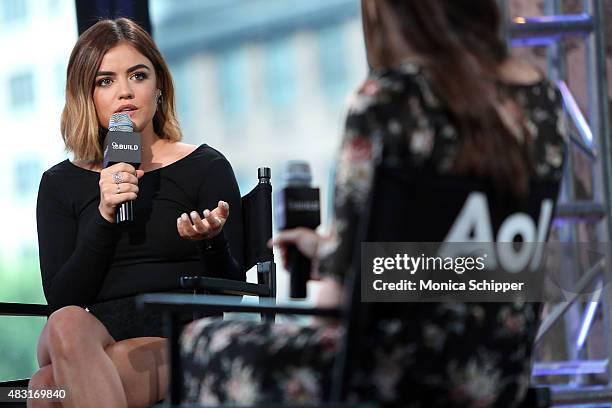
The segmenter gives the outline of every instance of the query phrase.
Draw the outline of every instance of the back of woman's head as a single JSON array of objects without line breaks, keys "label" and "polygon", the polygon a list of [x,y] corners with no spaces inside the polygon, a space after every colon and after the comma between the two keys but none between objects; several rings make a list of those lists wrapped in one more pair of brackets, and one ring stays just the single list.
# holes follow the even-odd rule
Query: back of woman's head
[{"label": "back of woman's head", "polygon": [[529,177],[524,151],[518,143],[515,125],[523,132],[522,117],[516,116],[515,124],[507,124],[507,115],[499,115],[508,99],[499,92],[499,68],[509,55],[502,35],[500,14],[495,0],[363,0],[364,30],[369,64],[374,69],[392,69],[408,57],[419,61],[430,80],[431,87],[448,112],[458,132],[461,146],[455,164],[455,170],[475,175],[491,177],[501,186],[511,186],[512,192],[522,196],[527,192]]},{"label": "back of woman's head", "polygon": [[160,52],[149,34],[132,20],[125,18],[118,18],[114,20],[101,20],[84,32],[79,38],[72,51],[67,68],[66,101],[61,120],[61,132],[67,149],[73,151],[75,159],[96,162],[102,161],[102,139],[105,133],[105,125],[98,122],[93,99],[96,76],[103,58],[107,51],[121,43],[127,43],[152,62],[155,72],[158,86],[163,95],[153,119],[154,132],[160,137],[176,141],[182,138],[176,117],[174,101],[174,87],[170,72]]}]

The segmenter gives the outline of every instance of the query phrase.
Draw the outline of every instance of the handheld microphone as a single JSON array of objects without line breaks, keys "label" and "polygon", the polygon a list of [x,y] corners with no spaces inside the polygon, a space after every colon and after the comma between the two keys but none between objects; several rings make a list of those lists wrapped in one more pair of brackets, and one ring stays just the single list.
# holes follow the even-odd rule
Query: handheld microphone
[{"label": "handheld microphone", "polygon": [[[285,174],[285,187],[275,192],[275,221],[279,230],[303,227],[314,229],[320,224],[320,205],[319,188],[311,187],[312,178],[309,163],[302,161],[291,161],[287,163]],[[288,269],[290,273],[290,298],[306,298],[307,283],[310,278],[311,261],[299,251],[295,245],[291,245],[287,248],[288,264]]]},{"label": "handheld microphone", "polygon": [[[141,161],[141,153],[140,149],[141,141],[141,135],[133,131],[133,123],[127,113],[115,113],[111,115],[109,123],[108,132],[103,143],[104,153],[104,159],[103,164],[104,168],[121,162],[130,164],[136,168],[140,167]],[[134,221],[134,216],[133,201],[128,201],[121,204],[116,213],[116,221],[118,224],[132,222]]]}]

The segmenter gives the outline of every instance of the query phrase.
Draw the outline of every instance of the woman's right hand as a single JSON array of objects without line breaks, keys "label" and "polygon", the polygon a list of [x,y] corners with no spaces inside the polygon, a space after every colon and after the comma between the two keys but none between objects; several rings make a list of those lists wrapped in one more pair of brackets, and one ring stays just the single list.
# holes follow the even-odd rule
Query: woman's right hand
[{"label": "woman's right hand", "polygon": [[270,248],[273,245],[280,248],[284,266],[286,269],[287,265],[287,247],[290,245],[295,245],[300,252],[309,259],[316,260],[317,256],[317,252],[320,242],[323,238],[317,234],[314,230],[302,227],[292,229],[279,231],[277,235],[267,243]]},{"label": "woman's right hand", "polygon": [[[310,280],[320,280],[319,289],[315,303],[317,307],[328,308],[335,308],[340,306],[343,301],[343,286],[339,281],[333,278],[324,276],[319,276],[317,267],[315,266],[318,261],[319,253],[320,248],[330,242],[334,241],[333,235],[325,236],[317,234],[314,230],[302,227],[292,229],[279,231],[275,238],[268,242],[268,246],[277,246],[280,248],[284,267],[287,268],[287,247],[294,244],[302,254],[313,261]],[[334,320],[330,320],[326,318],[315,318],[312,323],[317,326],[337,324]]]},{"label": "woman's right hand", "polygon": [[144,174],[144,170],[136,170],[132,165],[125,163],[118,163],[104,169],[100,173],[99,187],[100,189],[100,197],[99,210],[101,215],[111,223],[115,223],[115,216],[117,207],[124,202],[135,200],[139,191],[138,186],[138,181]]}]

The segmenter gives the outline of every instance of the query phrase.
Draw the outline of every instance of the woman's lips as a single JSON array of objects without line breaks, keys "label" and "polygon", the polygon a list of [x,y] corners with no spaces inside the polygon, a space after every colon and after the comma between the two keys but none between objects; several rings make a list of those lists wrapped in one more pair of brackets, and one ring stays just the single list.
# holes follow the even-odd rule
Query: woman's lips
[{"label": "woman's lips", "polygon": [[131,110],[121,110],[116,113],[124,113],[128,114],[129,117],[133,117],[138,110],[139,109],[135,109]]}]

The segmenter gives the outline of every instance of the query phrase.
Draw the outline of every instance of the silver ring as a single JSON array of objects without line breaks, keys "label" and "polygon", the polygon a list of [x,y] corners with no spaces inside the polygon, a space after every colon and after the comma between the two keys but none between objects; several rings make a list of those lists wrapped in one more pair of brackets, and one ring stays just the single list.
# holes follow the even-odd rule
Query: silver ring
[{"label": "silver ring", "polygon": [[120,194],[121,190],[120,191],[120,186],[121,185],[117,184],[117,193],[115,194]]},{"label": "silver ring", "polygon": [[115,183],[118,184],[122,183],[123,182],[123,178],[120,172],[113,172],[112,174],[112,178]]}]

